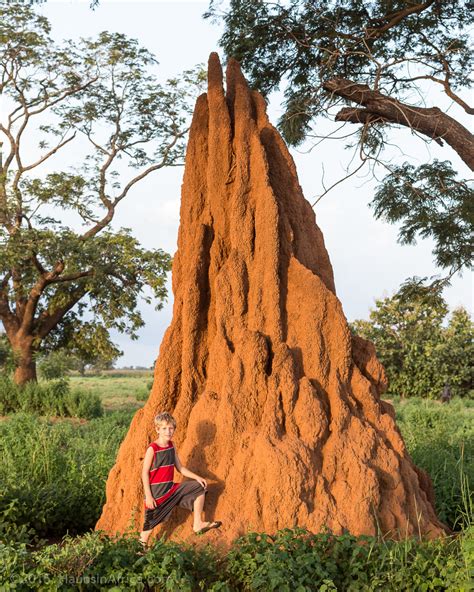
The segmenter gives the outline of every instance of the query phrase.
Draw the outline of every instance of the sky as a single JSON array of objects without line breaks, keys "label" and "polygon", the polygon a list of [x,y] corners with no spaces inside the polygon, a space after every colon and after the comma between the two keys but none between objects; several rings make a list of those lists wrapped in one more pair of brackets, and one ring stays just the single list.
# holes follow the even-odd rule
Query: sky
[{"label": "sky", "polygon": [[[374,219],[368,204],[372,199],[375,183],[367,177],[354,175],[322,198],[315,208],[317,222],[323,233],[334,271],[337,292],[348,320],[367,318],[377,299],[392,295],[408,276],[433,276],[443,272],[433,265],[431,241],[421,241],[415,246],[402,246],[397,243],[397,227]],[[37,8],[51,21],[54,39],[74,38],[94,35],[103,30],[120,32],[136,39],[156,55],[160,63],[159,71],[166,79],[207,60],[210,52],[217,51],[222,55],[218,42],[221,32],[220,26],[201,19],[208,2],[150,0],[146,2],[123,0],[103,0],[95,11],[90,11],[88,2],[51,0]],[[170,253],[175,253],[179,218],[180,190],[184,168],[180,167],[161,170],[145,179],[122,203],[114,221],[114,227],[127,226],[146,248],[161,248]],[[306,145],[298,150],[292,150],[304,195],[312,204],[322,192],[322,176],[327,187],[343,177],[352,154],[343,148],[344,141],[332,140],[318,146]],[[162,337],[172,318],[172,294],[170,289],[168,301],[161,311],[155,311],[154,306],[143,303],[140,307],[145,323],[136,341],[114,331],[113,339],[124,352],[116,366],[151,366],[157,355]],[[462,167],[456,154],[449,148],[441,149],[436,145],[427,146],[407,130],[398,130],[391,135],[392,140],[412,163],[420,163],[429,158],[451,159],[456,166]],[[451,309],[462,305],[472,312],[473,278],[466,271],[462,277],[456,276],[444,295]],[[271,120],[275,124],[281,113],[281,93],[271,95],[268,112]],[[317,131],[322,134],[331,124],[323,122]],[[442,108],[451,109],[454,117],[458,114],[448,102]]]}]

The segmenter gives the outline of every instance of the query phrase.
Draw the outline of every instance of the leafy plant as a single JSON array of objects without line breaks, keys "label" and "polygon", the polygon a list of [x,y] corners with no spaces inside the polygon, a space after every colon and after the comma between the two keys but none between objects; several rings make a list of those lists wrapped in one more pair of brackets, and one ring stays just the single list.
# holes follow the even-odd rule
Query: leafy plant
[{"label": "leafy plant", "polygon": [[0,423],[0,512],[5,512],[14,501],[14,514],[4,514],[4,521],[10,521],[18,527],[25,526],[33,529],[38,536],[59,536],[68,531],[72,533],[83,532],[92,527],[99,517],[105,494],[105,481],[114,461],[116,452],[128,428],[131,418],[131,412],[123,412],[92,420],[88,423],[79,425],[70,421],[50,422],[29,414],[19,413]]}]

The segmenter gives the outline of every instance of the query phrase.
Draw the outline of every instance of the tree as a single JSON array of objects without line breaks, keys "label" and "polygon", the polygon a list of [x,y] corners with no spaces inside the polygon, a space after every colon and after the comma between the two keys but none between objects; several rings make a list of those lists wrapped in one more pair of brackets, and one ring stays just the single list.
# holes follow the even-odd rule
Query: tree
[{"label": "tree", "polygon": [[56,43],[51,39],[49,22],[28,6],[14,3],[0,6],[0,88],[6,102],[0,129],[5,150],[0,165],[0,317],[17,361],[15,380],[20,384],[36,379],[35,355],[54,344],[64,346],[74,338],[74,347],[110,350],[109,329],[115,328],[134,337],[143,320],[137,308],[137,301],[145,286],[149,286],[160,308],[166,295],[165,282],[171,258],[160,249],[146,250],[125,227],[115,231],[111,226],[116,210],[135,185],[151,173],[164,167],[182,165],[190,105],[201,80],[200,70],[185,72],[182,77],[160,84],[150,70],[157,64],[154,56],[125,35],[103,32],[97,38]]},{"label": "tree", "polygon": [[379,358],[386,369],[389,380],[389,394],[405,397],[416,396],[431,398],[438,398],[445,383],[449,382],[453,395],[466,396],[472,386],[472,370],[474,329],[469,314],[462,308],[454,310],[447,327],[442,326],[449,311],[446,302],[439,293],[407,282],[391,297],[377,300],[375,308],[370,311],[369,320],[356,320],[352,325],[353,331],[374,343]]},{"label": "tree", "polygon": [[[225,29],[220,41],[227,55],[236,57],[250,76],[252,84],[265,94],[281,86],[285,88],[284,113],[278,124],[286,141],[295,146],[307,139],[320,138],[315,131],[317,118],[322,116],[346,124],[356,124],[355,141],[362,162],[348,176],[356,173],[364,165],[369,166],[377,179],[380,169],[385,175],[371,203],[376,217],[400,224],[399,242],[413,244],[418,236],[433,238],[435,245],[434,256],[437,265],[448,270],[450,275],[470,264],[472,251],[473,193],[467,181],[460,179],[449,160],[428,162],[417,167],[408,162],[397,163],[384,158],[391,127],[406,128],[421,139],[449,145],[470,169],[474,171],[474,136],[462,122],[474,111],[461,94],[472,86],[472,54],[468,41],[468,30],[473,21],[472,3],[459,1],[377,0],[362,2],[355,0],[295,0],[268,2],[261,0],[231,0],[228,10],[220,11],[220,0],[211,0],[206,17],[224,21]],[[439,88],[452,102],[454,115],[437,106],[428,106]],[[327,137],[338,137],[339,127]]]},{"label": "tree", "polygon": [[473,363],[474,357],[474,333],[472,320],[468,312],[462,306],[453,311],[447,327],[443,333],[444,339],[437,351],[438,364],[439,372],[444,376],[449,383],[453,394],[463,396],[472,396],[474,381],[474,367]]}]

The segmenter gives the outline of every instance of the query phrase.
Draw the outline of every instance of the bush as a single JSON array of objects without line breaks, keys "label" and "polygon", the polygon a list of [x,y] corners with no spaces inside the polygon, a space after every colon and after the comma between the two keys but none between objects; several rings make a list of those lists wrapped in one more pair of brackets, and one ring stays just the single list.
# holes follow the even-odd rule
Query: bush
[{"label": "bush", "polygon": [[352,323],[352,331],[373,342],[377,351],[377,356],[384,366],[389,380],[388,396],[400,395],[406,399],[416,396],[432,399],[439,399],[445,385],[449,383],[452,396],[468,397],[472,395],[474,347],[474,327],[469,313],[463,307],[453,310],[448,322],[448,306],[440,292],[407,280],[393,297],[377,300],[375,308],[370,311],[370,320],[357,320]]},{"label": "bush", "polygon": [[75,389],[74,391],[69,391],[66,397],[66,405],[69,416],[74,417],[90,419],[102,416],[103,414],[103,409],[100,397],[96,394],[89,391],[82,391]]},{"label": "bush", "polygon": [[68,417],[82,417],[88,419],[101,416],[103,412],[102,404],[100,398],[97,394],[77,390],[71,391],[69,383],[66,379],[62,379],[41,383],[29,382],[22,386],[16,385],[9,377],[0,377],[0,415],[20,411],[42,415]]},{"label": "bush", "polygon": [[22,543],[26,544],[38,540],[35,531],[24,524],[19,524],[20,509],[18,500],[14,499],[10,503],[2,505],[0,512],[0,542],[18,543]]},{"label": "bush", "polygon": [[[37,536],[62,536],[65,532],[79,533],[93,527],[98,518],[105,499],[105,481],[115,459],[116,452],[128,428],[132,414],[122,412],[93,420],[83,425],[74,424],[71,420],[52,423],[30,414],[18,413],[0,424],[0,515],[3,515],[4,531],[8,526],[33,528]],[[14,511],[9,514],[7,510],[14,501]]]},{"label": "bush", "polygon": [[408,539],[400,542],[379,540],[372,537],[355,537],[349,534],[335,536],[328,532],[315,535],[303,530],[291,530],[285,529],[272,536],[256,533],[251,533],[237,540],[228,556],[229,583],[240,590],[289,592],[295,590],[303,592],[339,590],[347,592],[374,591],[453,590],[467,590],[469,579],[468,567],[459,539],[451,539],[421,542],[414,539]]},{"label": "bush", "polygon": [[39,359],[38,366],[39,372],[41,377],[47,380],[62,378],[66,376],[72,365],[71,358],[64,350],[56,350]]},{"label": "bush", "polygon": [[150,383],[149,383],[144,387],[137,391],[135,396],[137,401],[144,401],[148,400],[153,382],[151,380],[151,387],[150,385],[149,387]]}]

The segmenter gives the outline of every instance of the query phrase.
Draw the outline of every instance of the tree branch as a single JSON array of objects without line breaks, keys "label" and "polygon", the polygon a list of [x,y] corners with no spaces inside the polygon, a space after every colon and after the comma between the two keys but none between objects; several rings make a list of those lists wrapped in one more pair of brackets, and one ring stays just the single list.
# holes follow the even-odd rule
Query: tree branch
[{"label": "tree branch", "polygon": [[81,287],[71,292],[70,299],[67,303],[50,314],[46,313],[46,315],[41,316],[38,322],[37,328],[35,332],[40,339],[44,339],[48,334],[62,319],[65,315],[70,310],[84,297],[87,292],[85,288]]},{"label": "tree branch", "polygon": [[94,275],[94,271],[95,270],[91,269],[86,271],[73,273],[62,276],[58,276],[58,277],[47,281],[47,285],[72,281],[86,277],[90,277]]},{"label": "tree branch", "polygon": [[418,132],[441,143],[445,141],[454,149],[471,170],[474,170],[474,135],[470,133],[468,129],[436,107],[424,108],[411,106],[371,89],[367,85],[355,83],[347,79],[339,78],[334,78],[323,83],[323,89],[349,101],[362,105],[363,109],[347,107],[342,109],[336,116],[336,121],[346,121],[354,123],[373,123],[377,121],[385,123],[402,125]]},{"label": "tree branch", "polygon": [[387,31],[398,24],[406,17],[410,15],[419,13],[425,10],[434,4],[435,0],[429,0],[426,2],[409,7],[381,18],[380,21],[390,19],[390,21],[383,26],[366,28],[366,39],[373,39],[380,36]]},{"label": "tree branch", "polygon": [[29,165],[23,167],[22,172],[28,171],[38,166],[44,162],[53,155],[64,146],[75,138],[77,132],[74,132],[72,136],[65,140],[60,142],[57,146],[38,159],[37,161]]}]

